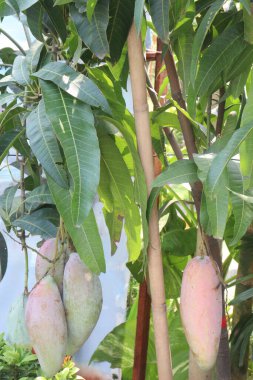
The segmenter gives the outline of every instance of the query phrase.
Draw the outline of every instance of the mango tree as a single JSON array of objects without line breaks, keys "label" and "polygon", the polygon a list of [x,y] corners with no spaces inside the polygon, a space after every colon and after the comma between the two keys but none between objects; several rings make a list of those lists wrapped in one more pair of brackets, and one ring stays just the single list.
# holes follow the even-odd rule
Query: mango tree
[{"label": "mango tree", "polygon": [[[137,0],[55,0],[7,0],[0,3],[0,18],[13,15],[23,21],[29,47],[26,52],[4,29],[0,30],[16,47],[1,49],[0,105],[4,108],[0,118],[0,162],[8,165],[8,153],[14,150],[20,177],[16,184],[6,189],[0,200],[1,215],[8,233],[12,230],[23,248],[26,271],[24,293],[28,295],[28,255],[33,253],[26,241],[26,234],[39,235],[43,239],[55,238],[78,253],[84,264],[96,275],[106,271],[106,264],[92,204],[97,194],[103,205],[104,218],[110,235],[112,254],[117,254],[117,245],[124,227],[129,255],[128,267],[135,281],[147,280],[146,296],[150,291],[153,319],[150,332],[148,353],[146,343],[142,342],[143,358],[147,357],[146,379],[187,379],[189,349],[180,326],[178,301],[183,270],[192,256],[209,256],[217,276],[217,288],[222,289],[222,303],[218,349],[215,368],[201,370],[191,351],[189,379],[211,378],[214,372],[217,379],[231,379],[229,336],[231,329],[224,290],[228,285],[225,280],[232,259],[239,259],[240,276],[251,276],[229,283],[237,286],[237,296],[233,303],[247,302],[253,295],[251,283],[247,282],[247,289],[238,290],[238,285],[253,276],[243,269],[237,249],[241,240],[248,236],[253,218],[252,191],[253,88],[252,81],[253,46],[253,17],[251,1]],[[93,355],[93,361],[109,361],[113,367],[122,367],[123,378],[129,379],[137,375],[133,369],[134,347],[138,300],[134,300],[126,322],[107,336]],[[253,327],[250,303],[246,313],[237,313],[234,319],[235,328],[232,333],[233,377],[243,379],[247,374],[250,335]],[[159,92],[155,91],[145,66],[145,39],[148,27],[158,37],[162,48],[160,55],[165,79]],[[126,108],[123,94],[130,73],[132,87],[134,115]],[[159,159],[163,172],[154,180],[153,155]],[[195,294],[195,303],[206,284],[200,282]],[[228,257],[222,258],[222,248],[227,247]],[[144,371],[134,379],[146,376]],[[199,345],[203,331],[199,330]],[[137,324],[137,338],[141,326]],[[206,303],[210,299],[207,290]],[[145,312],[149,313],[148,303]]]}]

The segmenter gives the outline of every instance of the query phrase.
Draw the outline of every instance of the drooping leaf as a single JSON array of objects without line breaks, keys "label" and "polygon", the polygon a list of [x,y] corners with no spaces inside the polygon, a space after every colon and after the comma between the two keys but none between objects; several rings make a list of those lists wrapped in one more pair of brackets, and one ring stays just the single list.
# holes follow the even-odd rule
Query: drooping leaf
[{"label": "drooping leaf", "polygon": [[5,93],[3,94],[1,94],[0,97],[0,107],[3,106],[3,105],[13,101],[16,97],[16,95],[15,94]]},{"label": "drooping leaf", "polygon": [[10,149],[21,135],[24,133],[24,130],[20,130],[22,131],[9,131],[5,133],[0,136],[0,165],[4,159],[7,155]]},{"label": "drooping leaf", "polygon": [[137,0],[135,1],[134,18],[135,26],[138,34],[140,33],[142,21],[144,9],[145,0]]},{"label": "drooping leaf", "polygon": [[42,29],[43,25],[42,21],[44,12],[44,8],[43,8],[41,3],[37,1],[34,5],[26,10],[27,22],[31,32],[36,39],[42,42],[43,42],[43,38]]},{"label": "drooping leaf", "polygon": [[134,200],[134,193],[133,186],[130,175],[121,155],[110,136],[104,136],[100,138],[101,160],[103,166],[104,176],[106,170],[106,175],[109,179],[110,187],[110,191],[112,195],[117,201],[118,206],[120,210],[120,214],[125,218],[124,226],[127,237],[127,244],[130,261],[135,261],[141,253],[140,225],[141,227],[140,214],[138,208]]},{"label": "drooping leaf", "polygon": [[25,86],[29,86],[30,82],[31,84],[30,74],[27,62],[26,57],[22,56],[17,56],[14,61],[13,65],[12,74],[13,78],[17,81],[18,84]]},{"label": "drooping leaf", "polygon": [[45,105],[46,112],[56,135],[63,149],[65,156],[69,172],[72,179],[72,202],[71,207],[74,224],[81,225],[90,212],[96,193],[99,181],[100,165],[100,154],[97,135],[94,125],[94,118],[89,106],[82,103],[66,93],[52,83],[41,82]]},{"label": "drooping leaf", "polygon": [[177,34],[177,37],[175,43],[175,51],[177,55],[178,59],[178,72],[181,79],[183,83],[183,93],[186,98],[188,91],[188,87],[190,80],[190,70],[192,57],[192,53],[193,33],[192,20],[190,19],[185,25],[181,32]]},{"label": "drooping leaf", "polygon": [[112,255],[116,252],[117,248],[117,244],[120,240],[122,230],[123,226],[123,218],[121,215],[120,210],[121,209],[116,206],[114,206],[111,212],[110,212],[104,208],[103,211],[105,219],[106,225],[107,225],[110,236],[111,244],[111,253]]},{"label": "drooping leaf", "polygon": [[86,77],[82,74],[77,72],[63,62],[51,62],[39,70],[34,76],[35,76],[46,81],[51,81],[72,96],[92,106],[100,107],[106,112],[110,113],[109,105],[108,105],[107,101],[97,86],[90,79]]},{"label": "drooping leaf", "polygon": [[211,193],[206,189],[206,184],[204,187],[206,202],[207,210],[209,218],[209,222],[211,226],[212,235],[216,238],[222,239],[225,231],[226,224],[228,213],[229,193],[228,188],[228,181],[227,170],[225,169],[222,174],[216,186],[215,192]]},{"label": "drooping leaf", "polygon": [[[146,218],[147,198],[147,189],[143,170],[137,150],[137,146],[136,137],[134,129],[134,120],[131,114],[120,122],[116,120],[108,117],[102,117],[106,122],[110,123],[116,127],[124,137],[131,153],[133,159],[134,171],[134,180],[135,200],[138,205],[140,205],[142,218],[143,248],[143,254],[146,255],[146,251],[148,244],[149,237],[148,236],[148,227]],[[109,184],[107,187],[109,188]]]},{"label": "drooping leaf", "polygon": [[207,179],[207,191],[211,194],[215,191],[216,187],[225,168],[229,161],[235,154],[238,150],[240,145],[249,135],[253,129],[253,125],[248,125],[234,132],[234,133],[224,149],[215,157],[210,168]]},{"label": "drooping leaf", "polygon": [[105,271],[105,262],[102,244],[95,218],[92,209],[82,225],[78,228],[73,225],[71,214],[71,195],[69,190],[66,190],[60,187],[48,176],[48,184],[57,208],[64,221],[65,225],[77,251],[83,261],[89,269],[98,274]]},{"label": "drooping leaf", "polygon": [[109,0],[98,0],[95,8],[93,13],[91,21],[89,21],[87,15],[83,13],[79,13],[77,9],[73,5],[71,8],[71,16],[75,24],[79,34],[83,41],[98,58],[103,59],[109,52],[109,46],[106,31],[108,26],[109,20]]},{"label": "drooping leaf", "polygon": [[39,1],[37,0],[19,0],[17,1],[18,5],[20,11],[23,11],[29,8],[33,5]]},{"label": "drooping leaf", "polygon": [[134,11],[134,2],[131,0],[111,0],[109,6],[109,23],[107,31],[107,35],[109,44],[111,60],[114,63],[118,61],[121,55],[123,47],[126,42],[129,31],[132,24]]},{"label": "drooping leaf", "polygon": [[31,74],[36,71],[39,61],[41,52],[44,45],[40,42],[39,41],[35,41],[31,46],[26,56],[26,61],[29,72]]},{"label": "drooping leaf", "polygon": [[61,155],[57,140],[50,122],[45,109],[44,101],[42,99],[36,109],[32,111],[26,120],[26,132],[33,152],[36,157],[40,162],[45,171],[61,186],[67,188],[68,184],[66,174],[64,170],[63,163],[63,159]]},{"label": "drooping leaf", "polygon": [[198,65],[198,61],[203,43],[210,27],[215,17],[224,3],[224,0],[215,0],[217,1],[213,2],[203,18],[199,26],[195,35],[192,47],[192,58],[190,70],[190,76],[191,82],[194,86],[194,83],[197,71]]},{"label": "drooping leaf", "polygon": [[46,12],[55,30],[59,35],[63,43],[64,42],[66,41],[67,35],[66,22],[64,17],[63,10],[62,8],[58,6],[54,6],[54,1],[52,0],[40,0],[40,3]]},{"label": "drooping leaf", "polygon": [[160,192],[162,187],[167,184],[172,184],[193,183],[198,181],[197,171],[197,167],[193,161],[189,160],[179,160],[170,165],[169,167],[158,176],[156,178],[153,182],[152,186],[152,190],[149,197],[148,201],[147,214],[148,221],[153,207]]},{"label": "drooping leaf", "polygon": [[86,11],[87,11],[87,15],[89,22],[91,22],[92,16],[93,14],[98,0],[87,0]]},{"label": "drooping leaf", "polygon": [[14,198],[18,188],[18,185],[13,186],[7,187],[4,191],[4,192],[0,197],[0,208],[4,210],[7,215],[11,212],[12,207]]},{"label": "drooping leaf", "polygon": [[253,297],[253,288],[249,288],[251,289],[248,289],[236,296],[230,303],[230,305],[233,305],[238,304],[248,299]]},{"label": "drooping leaf", "polygon": [[235,245],[242,237],[246,232],[253,219],[253,209],[252,205],[248,203],[245,199],[237,195],[238,193],[244,195],[245,193],[243,183],[243,178],[240,169],[239,163],[232,161],[228,164],[229,184],[229,189],[233,191],[231,191],[231,198],[233,209],[232,209],[234,216],[235,221],[234,228],[234,233],[232,241],[231,240],[230,245]]},{"label": "drooping leaf", "polygon": [[236,57],[240,55],[245,46],[245,43],[243,39],[243,24],[237,24],[227,29],[215,39],[213,43],[206,49],[200,62],[194,87],[195,91],[195,94],[201,96],[205,95],[208,89],[212,84],[219,76],[226,66],[228,62],[232,62]]},{"label": "drooping leaf", "polygon": [[[253,186],[253,159],[252,155],[253,149],[253,132],[251,132],[243,142],[240,146],[240,165],[242,173],[245,178],[244,183],[245,190]],[[242,129],[253,124],[253,116],[252,112],[253,102],[253,80],[252,82],[249,91],[246,105],[243,111],[241,122],[241,127]]]},{"label": "drooping leaf", "polygon": [[253,44],[253,6],[251,2],[250,7],[250,15],[248,12],[244,7],[243,11],[244,27],[244,38],[248,43]]},{"label": "drooping leaf", "polygon": [[166,44],[168,43],[169,39],[169,12],[170,0],[149,0],[150,8],[150,14],[152,18],[152,20],[157,31],[159,38]]},{"label": "drooping leaf", "polygon": [[30,215],[26,215],[14,221],[13,224],[14,226],[30,232],[33,235],[38,235],[45,239],[52,238],[56,237],[57,230],[54,224],[45,219],[38,218],[36,211]]},{"label": "drooping leaf", "polygon": [[167,232],[162,235],[162,244],[161,242],[163,252],[170,255],[181,256],[193,255],[195,253],[196,245],[196,236],[197,236],[195,227],[183,230],[181,229],[174,229]]},{"label": "drooping leaf", "polygon": [[45,204],[54,204],[50,191],[47,184],[42,184],[41,186],[37,187],[27,195],[25,200],[26,208],[27,208],[29,212]]}]

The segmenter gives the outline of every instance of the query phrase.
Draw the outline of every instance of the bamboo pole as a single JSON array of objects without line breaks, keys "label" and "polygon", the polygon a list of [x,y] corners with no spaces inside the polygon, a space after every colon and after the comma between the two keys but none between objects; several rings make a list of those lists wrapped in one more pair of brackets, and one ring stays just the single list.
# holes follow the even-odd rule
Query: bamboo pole
[{"label": "bamboo pole", "polygon": [[[149,229],[148,268],[149,282],[152,306],[156,350],[158,371],[159,380],[172,380],[172,370],[169,340],[164,280],[158,221],[158,212],[157,207],[154,207],[150,218]],[[151,189],[151,185],[154,178],[154,174],[152,146],[149,122],[149,114],[147,101],[146,84],[146,78],[144,64],[144,60],[141,40],[137,35],[135,27],[133,24],[128,37],[128,52],[132,90],[137,140],[139,153],[145,175],[148,193],[149,194]]]}]

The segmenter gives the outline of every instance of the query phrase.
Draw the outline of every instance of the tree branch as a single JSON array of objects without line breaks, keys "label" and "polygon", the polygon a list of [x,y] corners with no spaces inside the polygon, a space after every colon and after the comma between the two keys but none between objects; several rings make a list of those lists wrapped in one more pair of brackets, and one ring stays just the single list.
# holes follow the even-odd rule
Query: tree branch
[{"label": "tree branch", "polygon": [[[163,129],[166,136],[174,152],[177,159],[183,159],[183,155],[177,142],[173,133],[169,127],[164,127]],[[160,107],[161,107],[161,105],[158,99],[157,94],[152,85],[149,77],[147,71],[146,72],[146,80],[148,92],[149,94],[155,110],[156,109]]]},{"label": "tree branch", "polygon": [[12,38],[13,37],[9,35],[6,31],[1,28],[0,29],[0,33],[2,33],[17,47],[23,55],[26,55],[26,52],[25,51],[16,40]]},{"label": "tree branch", "polygon": [[[169,48],[164,59],[165,59],[165,63],[168,76],[170,84],[172,97],[182,108],[186,110],[186,105],[182,95],[178,77],[174,60],[173,55]],[[188,152],[189,158],[193,159],[193,154],[198,152],[196,147],[194,134],[192,126],[189,120],[177,109],[178,116],[186,146]]]}]

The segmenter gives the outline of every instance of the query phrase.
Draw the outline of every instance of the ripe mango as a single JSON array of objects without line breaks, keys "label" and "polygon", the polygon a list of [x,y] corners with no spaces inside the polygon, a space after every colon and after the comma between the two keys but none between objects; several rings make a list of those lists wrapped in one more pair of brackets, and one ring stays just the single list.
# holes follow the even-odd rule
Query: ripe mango
[{"label": "ripe mango", "polygon": [[[35,273],[37,282],[38,281],[45,276],[46,273],[52,276],[57,284],[61,293],[62,293],[63,274],[64,270],[64,255],[62,254],[60,258],[56,261],[54,265],[41,257],[41,256],[37,255],[35,267]],[[56,238],[52,238],[45,241],[42,245],[39,251],[41,255],[46,257],[51,260],[53,260],[55,256],[56,242]],[[58,250],[57,257],[60,255]]]},{"label": "ripe mango", "polygon": [[91,272],[84,264],[77,253],[71,253],[68,261],[65,267],[63,282],[63,301],[65,309],[68,328],[68,341],[67,354],[72,355],[80,349],[83,344],[88,338],[97,323],[102,307],[102,290],[100,281],[98,276]]},{"label": "ripe mango", "polygon": [[27,329],[25,323],[25,311],[27,300],[27,295],[21,294],[15,301],[12,305],[9,312],[8,316],[7,329],[7,339],[11,344],[15,344],[25,346],[23,347],[31,348],[31,345]]},{"label": "ripe mango", "polygon": [[180,309],[182,321],[187,341],[198,366],[203,370],[210,370],[215,364],[217,356],[221,332],[222,310],[222,288],[218,274],[219,272],[217,265],[207,256],[195,256],[187,265],[183,274],[181,293]]},{"label": "ripe mango", "polygon": [[33,289],[28,298],[25,314],[25,319],[28,332],[32,345],[38,357],[39,363],[46,376],[50,377],[56,374],[61,368],[65,356],[67,341],[67,327],[64,308],[58,288],[52,277],[48,275],[41,280],[37,286]]}]

